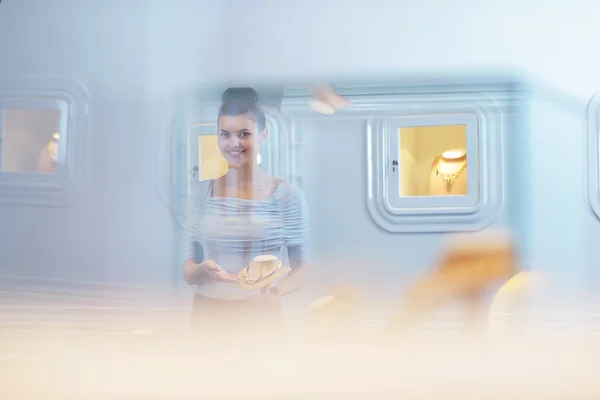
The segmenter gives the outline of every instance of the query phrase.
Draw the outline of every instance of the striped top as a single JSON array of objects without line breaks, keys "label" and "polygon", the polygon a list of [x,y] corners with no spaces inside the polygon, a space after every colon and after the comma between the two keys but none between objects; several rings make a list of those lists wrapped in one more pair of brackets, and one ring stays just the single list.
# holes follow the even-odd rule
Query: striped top
[{"label": "striped top", "polygon": [[[212,188],[214,179],[200,182],[193,181],[187,212],[185,259],[195,259],[197,263],[211,258],[227,272],[237,274],[257,255],[274,255],[283,260],[282,250],[286,247],[291,267],[310,262],[309,247],[309,223],[308,210],[305,194],[298,186],[282,180],[271,196],[263,200],[253,200],[234,198],[214,197]],[[244,299],[255,293],[241,288],[237,283],[216,282],[207,275],[197,287],[197,293],[217,299],[233,300]]]}]

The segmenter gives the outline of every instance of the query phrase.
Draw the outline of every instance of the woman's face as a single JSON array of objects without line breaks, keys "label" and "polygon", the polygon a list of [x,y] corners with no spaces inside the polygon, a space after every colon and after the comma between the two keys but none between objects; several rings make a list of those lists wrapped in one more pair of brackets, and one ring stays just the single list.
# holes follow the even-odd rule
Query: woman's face
[{"label": "woman's face", "polygon": [[256,121],[250,115],[230,116],[224,115],[219,120],[218,147],[231,168],[239,168],[248,165],[256,164],[257,155],[260,149],[260,145],[266,136],[266,129],[261,132],[257,131]]}]

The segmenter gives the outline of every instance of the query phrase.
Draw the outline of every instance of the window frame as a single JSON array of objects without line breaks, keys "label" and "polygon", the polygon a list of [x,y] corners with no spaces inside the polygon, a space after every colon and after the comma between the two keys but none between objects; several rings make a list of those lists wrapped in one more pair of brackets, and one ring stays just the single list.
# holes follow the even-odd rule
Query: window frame
[{"label": "window frame", "polygon": [[[357,119],[365,121],[366,207],[369,215],[375,224],[389,233],[424,233],[474,231],[481,230],[497,221],[501,215],[504,203],[505,190],[504,145],[504,128],[506,123],[503,111],[505,97],[512,98],[515,89],[511,80],[466,80],[452,82],[410,83],[360,85],[332,84],[337,93],[351,101],[351,105],[331,115],[321,114],[309,108],[310,96],[306,88],[290,88],[284,96],[282,110],[288,116],[300,119]],[[446,201],[458,196],[435,196],[438,204],[418,205],[411,199],[401,208],[389,202],[389,173],[393,159],[390,155],[389,127],[386,122],[395,119],[453,114],[458,112],[477,115],[477,158],[478,166],[475,170],[479,175],[477,204],[473,206],[453,204],[456,200]],[[426,196],[421,196],[416,199],[423,200]]]},{"label": "window frame", "polygon": [[[463,213],[470,212],[479,203],[478,160],[479,151],[478,136],[478,121],[476,113],[459,113],[431,115],[409,115],[391,118],[383,122],[384,133],[387,137],[389,159],[399,161],[395,173],[390,162],[387,175],[388,181],[386,187],[388,191],[385,196],[386,200],[386,206],[390,212],[409,214],[428,214],[431,208],[440,207],[448,207],[459,208],[458,212]],[[400,196],[400,171],[402,164],[400,150],[400,143],[399,132],[400,128],[419,127],[446,126],[449,125],[466,125],[466,143],[468,174],[468,195],[448,196]]]},{"label": "window frame", "polygon": [[18,172],[0,171],[0,204],[5,205],[55,206],[60,207],[70,204],[77,189],[87,182],[88,170],[85,160],[87,159],[87,145],[89,133],[89,98],[86,88],[79,82],[66,79],[5,79],[0,81],[0,146],[3,144],[5,110],[58,110],[60,114],[59,125],[60,143],[58,147],[58,169],[56,173]]},{"label": "window frame", "polygon": [[588,104],[587,111],[588,169],[588,199],[590,206],[596,217],[600,219],[600,90],[593,95]]}]

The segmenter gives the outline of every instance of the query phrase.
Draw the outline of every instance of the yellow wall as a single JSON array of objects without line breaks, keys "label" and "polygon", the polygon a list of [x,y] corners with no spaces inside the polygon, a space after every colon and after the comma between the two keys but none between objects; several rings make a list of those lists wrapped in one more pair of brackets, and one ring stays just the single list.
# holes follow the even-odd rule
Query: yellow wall
[{"label": "yellow wall", "polygon": [[[203,135],[199,137],[200,174],[200,180],[216,179],[224,175],[228,172],[228,163],[222,155],[218,147],[216,135]],[[257,153],[257,163],[260,164],[262,163],[261,155]]]},{"label": "yellow wall", "polygon": [[400,149],[400,190],[402,196],[427,196],[429,177],[432,163],[435,157],[447,150],[458,148],[466,148],[466,125],[449,125],[443,126],[409,127],[400,129],[399,135]]},{"label": "yellow wall", "polygon": [[226,174],[228,170],[228,163],[222,155],[217,144],[217,135],[204,135],[199,137],[200,173],[200,180],[216,179]]}]

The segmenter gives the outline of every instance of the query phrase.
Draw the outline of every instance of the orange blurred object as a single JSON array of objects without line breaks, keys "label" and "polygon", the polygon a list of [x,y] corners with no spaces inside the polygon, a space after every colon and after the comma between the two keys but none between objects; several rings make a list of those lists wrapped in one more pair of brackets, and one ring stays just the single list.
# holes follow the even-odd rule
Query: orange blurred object
[{"label": "orange blurred object", "polygon": [[473,235],[467,235],[459,240],[451,240],[447,246],[439,263],[431,272],[417,281],[409,291],[403,303],[400,315],[393,325],[397,327],[411,323],[438,309],[456,301],[463,301],[467,306],[467,313],[472,317],[482,309],[484,293],[511,278],[517,271],[517,258],[513,243],[509,235],[504,231],[491,231]]}]

